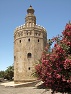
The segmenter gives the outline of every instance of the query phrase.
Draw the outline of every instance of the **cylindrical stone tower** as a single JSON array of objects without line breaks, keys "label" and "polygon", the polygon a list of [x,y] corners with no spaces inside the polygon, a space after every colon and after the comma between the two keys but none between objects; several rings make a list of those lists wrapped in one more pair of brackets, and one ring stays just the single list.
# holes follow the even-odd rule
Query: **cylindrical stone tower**
[{"label": "cylindrical stone tower", "polygon": [[35,66],[37,62],[40,58],[44,48],[46,46],[47,40],[47,35],[46,31],[43,27],[36,25],[36,18],[34,14],[34,10],[31,5],[28,10],[27,8],[27,14],[25,20],[25,24],[16,28],[14,34],[14,82],[17,83],[28,81],[32,81],[36,79],[32,74],[33,74],[35,70]]}]

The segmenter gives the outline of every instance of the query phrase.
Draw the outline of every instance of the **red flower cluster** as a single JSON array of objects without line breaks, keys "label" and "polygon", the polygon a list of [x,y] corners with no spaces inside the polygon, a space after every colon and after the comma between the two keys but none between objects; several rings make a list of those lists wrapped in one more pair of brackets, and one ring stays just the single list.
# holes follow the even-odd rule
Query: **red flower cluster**
[{"label": "red flower cluster", "polygon": [[64,68],[66,69],[70,69],[71,67],[71,59],[69,59],[67,58],[64,62]]},{"label": "red flower cluster", "polygon": [[64,36],[62,41],[65,43],[67,44],[65,45],[71,46],[71,24],[66,24],[65,30],[62,32],[63,36]]},{"label": "red flower cluster", "polygon": [[[70,23],[66,25],[65,29],[62,33],[63,35],[61,40],[59,40],[59,36],[57,39],[57,37],[51,40],[54,42],[55,42],[54,47],[53,46],[52,51],[48,52],[47,49],[45,49],[45,50],[42,55],[40,64],[36,65],[36,74],[38,74],[38,78],[42,80],[44,82],[45,86],[51,89],[52,89],[53,93],[54,91],[57,92],[63,92],[61,93],[68,92],[66,93],[71,92],[71,25]],[[46,48],[50,48],[48,47],[47,47]]]}]

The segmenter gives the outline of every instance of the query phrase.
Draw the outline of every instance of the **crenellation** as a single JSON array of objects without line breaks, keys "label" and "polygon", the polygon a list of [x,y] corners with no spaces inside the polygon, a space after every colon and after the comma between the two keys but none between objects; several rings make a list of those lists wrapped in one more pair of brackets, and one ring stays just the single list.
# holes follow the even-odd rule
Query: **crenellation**
[{"label": "crenellation", "polygon": [[42,30],[46,32],[46,29],[45,28],[40,26],[41,25],[38,25],[34,26],[38,29],[38,27],[41,31]]}]

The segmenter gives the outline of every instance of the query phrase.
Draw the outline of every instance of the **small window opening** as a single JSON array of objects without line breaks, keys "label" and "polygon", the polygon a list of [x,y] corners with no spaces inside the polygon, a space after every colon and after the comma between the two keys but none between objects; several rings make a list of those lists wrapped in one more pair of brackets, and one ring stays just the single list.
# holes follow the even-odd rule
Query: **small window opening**
[{"label": "small window opening", "polygon": [[21,39],[19,42],[21,43]]},{"label": "small window opening", "polygon": [[14,56],[14,60],[16,60],[16,56]]},{"label": "small window opening", "polygon": [[28,33],[27,34],[28,36]]},{"label": "small window opening", "polygon": [[30,38],[28,40],[30,43]]},{"label": "small window opening", "polygon": [[30,53],[28,53],[27,56],[29,58],[31,58],[32,54]]},{"label": "small window opening", "polygon": [[38,34],[36,33],[35,33],[36,35]]},{"label": "small window opening", "polygon": [[39,38],[38,41],[39,43]]},{"label": "small window opening", "polygon": [[30,70],[30,67],[27,69]]}]

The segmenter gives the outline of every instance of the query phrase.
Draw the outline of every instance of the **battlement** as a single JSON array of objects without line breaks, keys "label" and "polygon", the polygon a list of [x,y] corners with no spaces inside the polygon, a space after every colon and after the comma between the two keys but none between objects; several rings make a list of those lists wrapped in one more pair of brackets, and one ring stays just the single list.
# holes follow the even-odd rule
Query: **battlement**
[{"label": "battlement", "polygon": [[38,29],[40,29],[46,32],[46,29],[45,28],[41,26],[36,24],[35,27]]},{"label": "battlement", "polygon": [[[17,27],[16,28],[14,32],[22,30],[27,28],[27,27],[25,24]],[[45,28],[41,26],[36,24],[35,26],[34,24],[33,28],[42,30],[46,32],[46,29]],[[28,28],[32,28],[33,27],[28,27]]]},{"label": "battlement", "polygon": [[16,27],[15,31],[18,31],[24,28],[25,28],[25,24],[17,27]]}]

